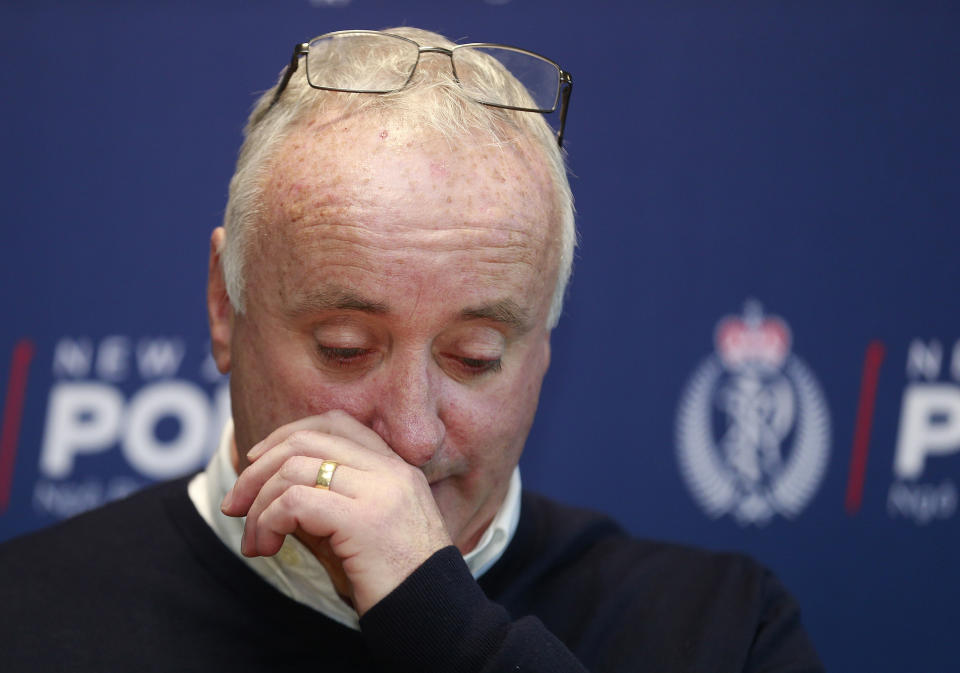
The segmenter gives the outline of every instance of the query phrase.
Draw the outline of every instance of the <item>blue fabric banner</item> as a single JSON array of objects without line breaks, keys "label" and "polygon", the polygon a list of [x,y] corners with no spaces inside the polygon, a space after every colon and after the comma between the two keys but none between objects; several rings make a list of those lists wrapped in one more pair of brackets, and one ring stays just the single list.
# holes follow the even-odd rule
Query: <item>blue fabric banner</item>
[{"label": "blue fabric banner", "polygon": [[209,233],[220,221],[246,114],[257,93],[272,85],[295,43],[331,30],[413,24],[462,40],[514,44],[548,55],[572,73],[575,83],[565,135],[582,239],[536,422],[521,465],[525,487],[612,514],[637,535],[750,553],[772,568],[798,598],[809,630],[829,670],[930,673],[955,671],[960,461],[960,320],[956,305],[960,157],[959,9],[948,2],[628,2],[288,0],[281,2],[0,3],[0,180],[4,203],[0,246],[0,540],[28,531],[205,464],[230,408],[226,384],[210,360],[204,299]]}]

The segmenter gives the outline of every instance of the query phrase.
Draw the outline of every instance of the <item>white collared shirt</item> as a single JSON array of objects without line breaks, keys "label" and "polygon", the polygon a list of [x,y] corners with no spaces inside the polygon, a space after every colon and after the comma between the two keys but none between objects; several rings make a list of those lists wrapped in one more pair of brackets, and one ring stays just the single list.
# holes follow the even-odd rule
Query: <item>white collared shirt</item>
[{"label": "white collared shirt", "polygon": [[[212,457],[206,469],[191,480],[188,487],[189,495],[198,512],[224,544],[265,580],[285,595],[352,629],[359,630],[359,619],[356,611],[339,597],[327,572],[308,549],[291,535],[287,536],[281,549],[275,556],[247,558],[240,553],[240,545],[245,519],[225,516],[220,510],[220,502],[238,478],[231,459],[233,440],[233,423],[230,419],[224,428],[218,449]],[[499,559],[512,539],[519,519],[521,486],[519,468],[514,468],[506,496],[497,513],[478,543],[464,558],[474,577],[478,578]]]}]

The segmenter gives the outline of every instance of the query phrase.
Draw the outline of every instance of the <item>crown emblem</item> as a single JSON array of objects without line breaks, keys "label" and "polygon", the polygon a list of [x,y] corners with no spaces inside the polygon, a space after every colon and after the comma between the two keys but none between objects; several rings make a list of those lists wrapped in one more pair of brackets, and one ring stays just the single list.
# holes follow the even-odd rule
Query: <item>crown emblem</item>
[{"label": "crown emblem", "polygon": [[781,368],[790,352],[791,336],[789,328],[783,320],[775,316],[765,316],[759,303],[752,301],[747,303],[742,316],[727,316],[718,323],[715,333],[715,348],[723,363],[729,370],[740,370],[757,368],[767,370],[776,370]]}]

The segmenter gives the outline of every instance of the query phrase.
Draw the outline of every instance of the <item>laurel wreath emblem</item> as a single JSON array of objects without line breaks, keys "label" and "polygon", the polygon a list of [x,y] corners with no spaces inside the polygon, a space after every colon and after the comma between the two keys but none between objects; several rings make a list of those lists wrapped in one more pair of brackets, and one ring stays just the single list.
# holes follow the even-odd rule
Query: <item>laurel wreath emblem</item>
[{"label": "laurel wreath emblem", "polygon": [[795,518],[811,500],[824,475],[830,454],[830,417],[821,388],[808,367],[795,354],[788,357],[782,371],[795,388],[797,411],[792,444],[785,465],[765,489],[745,490],[717,447],[713,433],[712,415],[717,383],[725,370],[717,356],[712,354],[694,371],[679,404],[676,425],[677,454],[680,470],[696,501],[712,519],[731,513],[742,526],[748,524],[765,525],[776,513],[788,518]]}]

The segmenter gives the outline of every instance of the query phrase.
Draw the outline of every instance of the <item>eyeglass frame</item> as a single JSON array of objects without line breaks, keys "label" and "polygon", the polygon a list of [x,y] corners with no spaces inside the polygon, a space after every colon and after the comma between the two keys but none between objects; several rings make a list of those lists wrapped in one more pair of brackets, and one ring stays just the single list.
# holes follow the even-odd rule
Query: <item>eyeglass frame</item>
[{"label": "eyeglass frame", "polygon": [[267,111],[273,108],[288,85],[293,73],[298,69],[300,57],[308,54],[310,44],[322,38],[351,34],[385,35],[406,41],[417,47],[418,53],[407,80],[400,87],[386,91],[346,89],[313,85],[308,75],[306,83],[314,89],[352,93],[388,94],[404,89],[412,79],[420,60],[420,55],[426,53],[439,53],[449,57],[455,80],[460,84],[453,58],[453,52],[462,48],[500,48],[525,54],[545,61],[557,68],[559,76],[558,85],[558,94],[551,109],[531,108],[494,103],[473,99],[478,103],[492,107],[518,111],[548,114],[557,110],[559,100],[559,127],[556,135],[558,146],[562,148],[566,118],[573,83],[571,74],[563,69],[554,61],[535,52],[513,46],[496,43],[473,43],[459,44],[450,49],[442,47],[425,47],[410,38],[385,31],[363,30],[343,30],[324,34],[313,38],[308,42],[302,42],[295,45],[292,56]]}]

